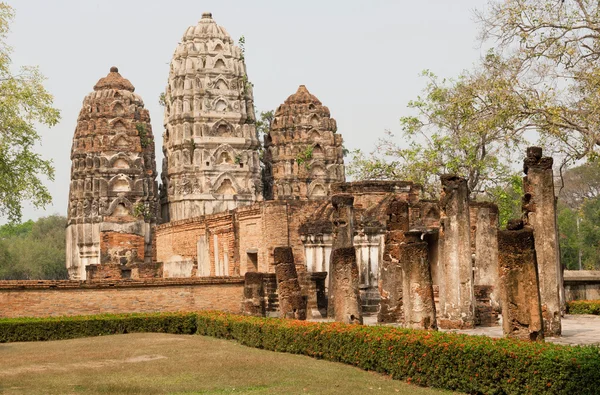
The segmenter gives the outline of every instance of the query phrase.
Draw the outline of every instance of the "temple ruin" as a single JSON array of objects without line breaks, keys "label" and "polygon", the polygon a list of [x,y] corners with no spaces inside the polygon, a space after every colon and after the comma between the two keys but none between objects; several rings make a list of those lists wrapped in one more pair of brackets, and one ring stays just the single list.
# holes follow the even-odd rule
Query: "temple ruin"
[{"label": "temple ruin", "polygon": [[248,79],[242,51],[234,42],[224,28],[216,24],[210,13],[204,13],[198,24],[187,29],[173,56],[165,96],[165,105],[163,145],[162,187],[161,194],[162,215],[165,221],[174,221],[226,211],[242,205],[251,204],[261,197],[261,179],[258,149],[260,144],[256,133],[252,86]]},{"label": "temple ruin", "polygon": [[296,93],[287,98],[275,112],[270,131],[265,138],[265,187],[264,194],[266,199],[318,199],[327,198],[332,183],[345,181],[343,159],[342,136],[336,133],[337,125],[334,119],[330,117],[330,111],[302,84]]},{"label": "temple ruin", "polygon": [[537,147],[529,148],[525,162],[524,229],[499,230],[498,207],[492,203],[470,201],[466,180],[456,175],[443,175],[439,183],[440,200],[424,199],[421,185],[408,181],[371,181],[345,182],[342,137],[330,112],[303,84],[279,106],[262,144],[256,133],[252,86],[248,81],[243,52],[208,12],[196,26],[189,27],[173,55],[165,97],[162,182],[158,210],[154,148],[148,113],[130,83],[114,69],[94,87],[95,91],[86,97],[75,132],[67,236],[69,273],[73,280],[126,280],[136,284],[203,284],[215,291],[194,299],[192,305],[217,307],[226,296],[228,309],[236,305],[243,314],[304,319],[329,319],[358,324],[367,319],[419,329],[468,329],[478,325],[499,326],[498,315],[503,315],[506,335],[534,339],[560,335],[562,274],[558,263],[552,163]]},{"label": "temple ruin", "polygon": [[134,93],[134,86],[120,75],[116,67],[112,67],[109,74],[97,82],[93,92],[85,97],[78,119],[73,141],[71,156],[72,165],[69,197],[67,235],[67,268],[72,279],[84,280],[88,278],[88,272],[97,278],[108,277],[118,278],[130,276],[132,270],[143,270],[143,265],[152,263],[152,231],[157,222],[157,190],[154,145],[149,113],[144,107],[141,97]]}]

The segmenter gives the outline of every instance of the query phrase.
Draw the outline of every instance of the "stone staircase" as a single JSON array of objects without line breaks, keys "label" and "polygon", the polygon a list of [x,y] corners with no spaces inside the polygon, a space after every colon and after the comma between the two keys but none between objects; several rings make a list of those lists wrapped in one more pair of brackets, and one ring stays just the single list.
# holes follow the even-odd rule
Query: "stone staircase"
[{"label": "stone staircase", "polygon": [[263,284],[265,295],[266,302],[265,311],[267,317],[279,317],[279,300],[277,290],[277,286],[276,277],[274,273],[264,274],[263,280]]},{"label": "stone staircase", "polygon": [[364,289],[360,289],[360,293],[362,309],[363,316],[377,315],[379,310],[380,296],[378,289],[374,288],[368,288]]}]

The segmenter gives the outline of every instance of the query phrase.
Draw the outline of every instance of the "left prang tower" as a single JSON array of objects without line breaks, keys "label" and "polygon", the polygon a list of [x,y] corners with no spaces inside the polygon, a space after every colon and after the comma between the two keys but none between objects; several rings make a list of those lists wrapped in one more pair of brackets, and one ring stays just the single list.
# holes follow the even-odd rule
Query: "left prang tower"
[{"label": "left prang tower", "polygon": [[85,97],[74,135],[71,156],[72,163],[66,238],[67,252],[67,267],[71,279],[83,280],[87,278],[86,267],[91,265],[127,267],[131,268],[141,263],[150,263],[152,256],[152,226],[157,222],[158,208],[158,190],[156,180],[155,149],[149,114],[140,96],[134,93],[134,85],[120,75],[116,67],[112,67],[109,74],[97,82],[93,92]]}]

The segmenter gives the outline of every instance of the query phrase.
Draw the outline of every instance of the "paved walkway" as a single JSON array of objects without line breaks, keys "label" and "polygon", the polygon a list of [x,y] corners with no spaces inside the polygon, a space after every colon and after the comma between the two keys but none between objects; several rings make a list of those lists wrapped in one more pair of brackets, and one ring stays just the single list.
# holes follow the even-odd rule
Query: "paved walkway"
[{"label": "paved walkway", "polygon": [[[546,341],[559,344],[574,345],[588,345],[593,344],[600,345],[600,316],[592,315],[566,315],[562,320],[562,336],[558,338],[547,338]],[[494,327],[477,327],[471,330],[452,330],[448,332],[453,332],[474,335],[482,335],[499,338],[503,336],[501,325]],[[367,316],[364,320],[365,325],[377,325],[376,316]]]}]

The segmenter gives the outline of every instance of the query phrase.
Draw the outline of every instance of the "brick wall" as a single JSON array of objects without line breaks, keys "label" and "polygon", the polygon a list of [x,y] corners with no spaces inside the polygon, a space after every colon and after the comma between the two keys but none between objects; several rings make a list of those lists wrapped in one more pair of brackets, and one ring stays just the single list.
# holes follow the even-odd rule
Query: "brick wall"
[{"label": "brick wall", "polygon": [[121,281],[104,281],[90,284],[77,281],[0,281],[0,317],[31,317],[89,315],[106,313],[170,312],[181,311],[194,311],[212,309],[239,313],[242,301],[244,280],[240,277],[224,278],[156,279]]}]

